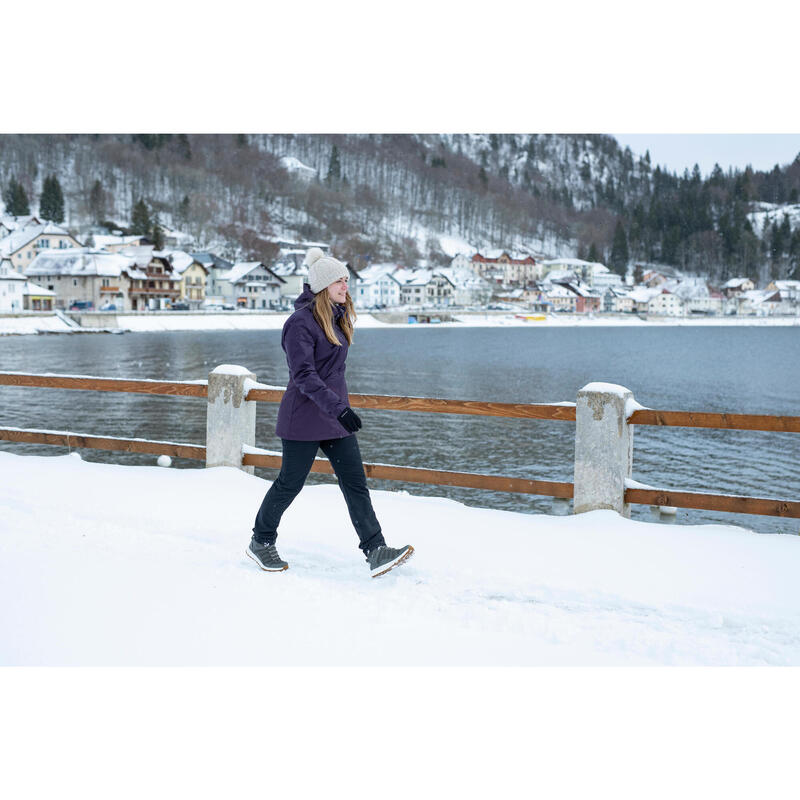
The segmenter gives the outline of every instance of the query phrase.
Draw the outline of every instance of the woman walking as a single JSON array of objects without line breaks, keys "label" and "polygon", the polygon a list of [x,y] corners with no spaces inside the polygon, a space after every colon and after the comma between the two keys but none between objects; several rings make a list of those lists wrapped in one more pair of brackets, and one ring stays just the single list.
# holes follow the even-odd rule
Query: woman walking
[{"label": "woman walking", "polygon": [[415,550],[409,545],[398,549],[387,547],[372,506],[355,432],[362,427],[361,419],[350,407],[344,372],[347,353],[353,338],[353,325],[356,315],[347,287],[349,274],[347,265],[313,247],[305,256],[309,272],[308,284],[295,302],[295,311],[284,324],[281,343],[286,354],[290,378],[278,412],[276,435],[282,439],[282,465],[279,475],[267,493],[256,516],[252,539],[246,552],[264,571],[288,570],[288,563],[281,559],[276,549],[277,529],[282,515],[303,487],[320,447],[330,461],[345,499],[348,511],[373,577],[384,574],[410,557]]}]

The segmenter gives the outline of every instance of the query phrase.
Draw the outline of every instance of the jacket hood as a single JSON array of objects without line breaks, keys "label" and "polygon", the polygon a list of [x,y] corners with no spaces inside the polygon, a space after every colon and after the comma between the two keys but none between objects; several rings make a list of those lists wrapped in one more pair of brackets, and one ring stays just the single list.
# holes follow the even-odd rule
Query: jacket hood
[{"label": "jacket hood", "polygon": [[294,306],[296,310],[310,305],[314,301],[315,295],[311,290],[310,285],[306,283],[303,286],[303,291],[294,302]]},{"label": "jacket hood", "polygon": [[[312,291],[309,284],[303,284],[303,291],[294,302],[294,306],[296,310],[311,306],[315,298],[315,295]],[[335,320],[338,320],[345,312],[345,306],[334,302],[333,315]]]}]

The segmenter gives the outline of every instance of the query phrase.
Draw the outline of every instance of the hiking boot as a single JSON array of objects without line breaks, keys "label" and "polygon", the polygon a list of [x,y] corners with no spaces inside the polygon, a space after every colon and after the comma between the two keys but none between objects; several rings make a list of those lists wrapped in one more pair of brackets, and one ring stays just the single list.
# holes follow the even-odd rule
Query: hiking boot
[{"label": "hiking boot", "polygon": [[408,545],[399,549],[392,548],[386,545],[382,545],[367,553],[367,559],[371,572],[371,577],[375,578],[384,574],[410,558],[414,551],[413,547]]},{"label": "hiking boot", "polygon": [[252,539],[245,553],[258,564],[263,571],[282,571],[287,570],[289,566],[287,562],[283,561],[278,554],[275,544],[262,544]]}]

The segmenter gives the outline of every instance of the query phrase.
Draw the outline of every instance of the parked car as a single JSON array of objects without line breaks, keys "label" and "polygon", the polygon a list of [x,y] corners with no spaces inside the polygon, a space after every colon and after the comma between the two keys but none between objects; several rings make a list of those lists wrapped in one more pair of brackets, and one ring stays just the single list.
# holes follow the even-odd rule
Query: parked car
[{"label": "parked car", "polygon": [[69,310],[73,311],[76,310],[88,310],[93,308],[93,301],[75,301],[69,306]]},{"label": "parked car", "polygon": [[112,303],[107,303],[99,307],[100,312],[101,311],[116,311],[117,309],[116,305]]},{"label": "parked car", "polygon": [[172,310],[190,310],[190,305],[186,302],[174,302],[170,305]]}]

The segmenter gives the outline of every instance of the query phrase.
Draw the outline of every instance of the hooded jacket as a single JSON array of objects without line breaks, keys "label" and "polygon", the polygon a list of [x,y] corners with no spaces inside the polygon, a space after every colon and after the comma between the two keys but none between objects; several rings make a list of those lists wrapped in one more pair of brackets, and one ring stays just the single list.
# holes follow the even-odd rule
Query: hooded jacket
[{"label": "hooded jacket", "polygon": [[307,441],[321,441],[345,437],[351,434],[337,421],[337,416],[349,406],[348,392],[345,380],[345,363],[349,347],[346,337],[337,324],[346,311],[344,305],[334,304],[334,330],[341,343],[338,347],[330,343],[312,313],[314,295],[307,284],[295,303],[295,311],[283,326],[281,345],[286,354],[290,378],[279,408],[275,435],[283,439]]}]

